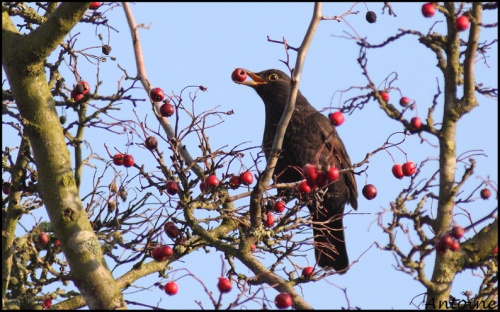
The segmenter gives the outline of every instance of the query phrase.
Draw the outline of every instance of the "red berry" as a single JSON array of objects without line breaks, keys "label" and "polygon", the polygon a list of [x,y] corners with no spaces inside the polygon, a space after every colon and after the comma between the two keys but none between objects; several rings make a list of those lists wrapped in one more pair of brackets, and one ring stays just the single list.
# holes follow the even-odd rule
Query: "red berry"
[{"label": "red berry", "polygon": [[240,177],[235,175],[231,175],[229,182],[230,188],[235,189],[237,189],[239,187],[240,183]]},{"label": "red berry", "polygon": [[409,105],[410,103],[410,99],[407,97],[403,97],[399,100],[401,101],[399,102],[401,106],[405,107]]},{"label": "red berry", "polygon": [[452,236],[456,239],[461,239],[464,235],[465,231],[463,227],[459,226],[454,226],[452,229]]},{"label": "red berry", "polygon": [[315,165],[309,164],[307,164],[303,167],[302,172],[303,174],[306,179],[310,181],[315,181],[318,176],[318,170]]},{"label": "red berry", "polygon": [[402,170],[404,175],[406,176],[410,176],[416,173],[416,165],[414,162],[410,161],[409,161],[402,165]]},{"label": "red berry", "polygon": [[164,227],[164,230],[168,237],[173,239],[179,236],[180,232],[176,225],[175,226],[174,222],[167,222]]},{"label": "red berry", "polygon": [[178,193],[179,189],[179,188],[178,184],[174,181],[171,180],[166,183],[166,190],[168,194],[172,195],[176,195]]},{"label": "red berry", "polygon": [[298,188],[299,192],[305,194],[311,192],[311,188],[307,181],[302,181],[298,186]]},{"label": "red berry", "polygon": [[78,101],[84,98],[84,95],[82,93],[78,93],[75,89],[71,91],[71,97],[74,101]]},{"label": "red berry", "polygon": [[338,180],[340,175],[340,173],[339,169],[334,166],[331,166],[327,174],[327,177],[329,181],[333,182]]},{"label": "red berry", "polygon": [[159,102],[163,100],[165,95],[163,90],[160,88],[152,88],[150,92],[150,98],[151,98],[153,102]]},{"label": "red berry", "polygon": [[420,118],[418,117],[414,117],[411,119],[411,123],[412,125],[414,130],[419,130],[422,124],[422,122]]},{"label": "red berry", "polygon": [[267,211],[267,217],[265,221],[264,219],[264,224],[266,227],[270,227],[274,225],[275,219],[273,214],[269,211],[268,213]]},{"label": "red berry", "polygon": [[328,182],[328,177],[327,173],[323,172],[319,172],[319,173],[315,181],[314,182],[315,185],[320,188],[325,186]]},{"label": "red berry", "polygon": [[245,184],[246,185],[251,185],[253,182],[254,178],[251,172],[250,171],[246,171],[240,175],[240,179],[241,183]]},{"label": "red berry", "polygon": [[485,188],[481,190],[480,193],[481,198],[485,200],[489,198],[491,195],[491,191],[487,188]]},{"label": "red berry", "polygon": [[167,294],[171,296],[177,294],[178,290],[178,285],[174,282],[169,282],[165,285],[164,289],[166,293]]},{"label": "red berry", "polygon": [[2,185],[2,191],[5,195],[9,195],[11,192],[11,183],[9,182],[3,182]]},{"label": "red berry", "polygon": [[404,175],[403,171],[402,166],[401,164],[395,164],[392,168],[392,172],[395,177],[399,179],[402,179]]},{"label": "red berry", "polygon": [[145,141],[145,145],[147,149],[152,150],[156,149],[158,145],[158,140],[153,136],[148,136]]},{"label": "red berry", "polygon": [[47,245],[48,241],[49,243],[49,238],[47,234],[45,232],[41,232],[38,236],[37,239],[38,243],[43,246]]},{"label": "red berry", "polygon": [[459,241],[456,241],[456,240],[452,242],[450,246],[450,250],[455,251],[459,250],[460,249],[460,245]]},{"label": "red berry", "polygon": [[152,254],[151,254],[154,260],[159,262],[162,261],[166,260],[166,256],[164,255],[163,246],[157,246],[152,252]]},{"label": "red berry", "polygon": [[313,267],[309,266],[308,266],[304,268],[303,267],[302,274],[303,276],[307,278],[310,278],[312,275],[314,271]]},{"label": "red berry", "polygon": [[101,2],[91,2],[90,7],[89,5],[89,9],[94,10],[98,9],[101,5]]},{"label": "red berry", "polygon": [[451,235],[449,234],[444,234],[440,239],[437,245],[436,246],[437,250],[442,254],[443,253],[448,249],[450,249],[454,241]]},{"label": "red berry", "polygon": [[175,110],[172,104],[168,103],[164,103],[160,108],[160,114],[164,117],[169,117],[173,115]]},{"label": "red berry", "polygon": [[113,163],[118,166],[124,165],[123,164],[123,157],[124,155],[120,153],[113,155]]},{"label": "red berry", "polygon": [[422,13],[424,17],[428,18],[434,16],[436,9],[435,5],[432,3],[427,3],[422,6]]},{"label": "red berry", "polygon": [[282,200],[277,200],[274,205],[274,211],[278,213],[282,213],[285,210],[286,206],[285,202]]},{"label": "red berry", "polygon": [[456,30],[459,31],[464,31],[468,29],[470,25],[470,21],[468,17],[464,15],[462,15],[456,19],[455,26]]},{"label": "red berry", "polygon": [[242,82],[246,80],[247,78],[247,74],[245,70],[241,68],[236,68],[232,73],[231,78],[233,81],[238,82]]},{"label": "red berry", "polygon": [[375,198],[377,194],[377,190],[375,186],[372,184],[368,184],[364,186],[362,190],[362,195],[363,193],[364,197],[370,200]]},{"label": "red berry", "polygon": [[289,308],[292,304],[292,298],[290,294],[285,293],[281,293],[275,297],[275,303],[278,309],[284,309]]},{"label": "red berry", "polygon": [[135,164],[133,156],[129,154],[127,154],[123,156],[123,165],[128,168],[129,167],[131,167]]},{"label": "red berry", "polygon": [[329,119],[332,125],[337,126],[339,126],[343,124],[345,120],[345,118],[342,112],[339,111],[334,113],[329,114]]},{"label": "red berry", "polygon": [[209,188],[213,187],[217,187],[218,186],[220,182],[218,178],[214,175],[210,175],[205,181],[205,185]]},{"label": "red berry", "polygon": [[203,182],[201,182],[200,185],[200,191],[203,192],[204,192],[205,187],[205,183]]},{"label": "red berry", "polygon": [[498,252],[498,245],[496,246],[495,247],[493,251],[494,254],[497,254]]},{"label": "red berry", "polygon": [[380,91],[380,94],[382,98],[385,102],[388,102],[390,97],[389,98],[389,93],[388,93],[385,91]]},{"label": "red berry", "polygon": [[76,92],[84,95],[89,93],[90,92],[90,88],[89,84],[85,81],[80,81],[75,87]]},{"label": "red berry", "polygon": [[252,251],[250,252],[255,252],[257,246],[255,245],[257,244],[252,244],[250,250]]},{"label": "red berry", "polygon": [[52,298],[49,296],[47,296],[43,301],[43,303],[42,304],[44,309],[50,309],[52,304]]},{"label": "red berry", "polygon": [[230,292],[232,288],[232,284],[230,280],[226,278],[222,277],[219,277],[219,281],[217,285],[218,288],[221,293],[226,293]]},{"label": "red berry", "polygon": [[163,247],[163,254],[166,259],[167,259],[173,256],[173,251],[171,247],[166,245],[164,246]]},{"label": "red berry", "polygon": [[54,243],[54,246],[59,247],[61,244],[60,240],[57,239]]}]

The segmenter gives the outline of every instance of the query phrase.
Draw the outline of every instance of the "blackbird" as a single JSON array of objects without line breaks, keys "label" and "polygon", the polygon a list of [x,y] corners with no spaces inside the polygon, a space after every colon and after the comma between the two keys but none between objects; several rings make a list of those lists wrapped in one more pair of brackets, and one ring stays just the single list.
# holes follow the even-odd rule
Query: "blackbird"
[{"label": "blackbird", "polygon": [[[327,171],[330,166],[335,166],[340,170],[351,167],[351,162],[345,147],[336,130],[327,117],[315,109],[299,91],[296,100],[295,110],[288,125],[274,173],[275,183],[287,183],[305,180],[301,169],[307,164],[312,164]],[[340,273],[345,273],[349,263],[345,242],[343,223],[342,219],[346,202],[357,210],[357,185],[352,171],[346,171],[341,174],[339,179],[323,188],[307,202],[312,218],[315,252],[316,260],[319,266],[326,269],[331,268]],[[290,76],[279,70],[271,69],[255,73],[245,70],[248,75],[252,80],[236,81],[237,83],[252,87],[261,98],[265,106],[265,126],[262,145],[266,158],[269,158],[277,127],[286,105],[291,84]]]}]

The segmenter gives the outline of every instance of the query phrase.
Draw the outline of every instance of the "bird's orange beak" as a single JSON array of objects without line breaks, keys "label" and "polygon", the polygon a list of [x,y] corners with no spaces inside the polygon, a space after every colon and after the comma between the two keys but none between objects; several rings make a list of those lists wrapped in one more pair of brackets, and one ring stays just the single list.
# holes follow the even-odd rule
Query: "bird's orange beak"
[{"label": "bird's orange beak", "polygon": [[254,86],[263,84],[267,84],[267,83],[264,79],[252,72],[245,69],[245,71],[252,80],[246,80],[242,82],[236,82],[235,80],[236,83],[241,84],[248,86]]}]

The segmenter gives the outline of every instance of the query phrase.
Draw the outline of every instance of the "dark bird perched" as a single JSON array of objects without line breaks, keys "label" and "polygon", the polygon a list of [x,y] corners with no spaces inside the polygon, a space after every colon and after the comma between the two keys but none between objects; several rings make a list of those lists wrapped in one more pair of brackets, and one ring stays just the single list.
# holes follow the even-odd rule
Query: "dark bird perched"
[{"label": "dark bird perched", "polygon": [[[277,183],[287,183],[300,181],[304,179],[301,169],[307,164],[311,164],[325,168],[335,165],[340,170],[351,167],[351,162],[341,139],[327,117],[315,109],[299,91],[296,99],[295,110],[288,125],[274,173]],[[338,180],[328,185],[323,196],[312,200],[308,202],[308,207],[312,216],[315,252],[318,265],[324,268],[330,267],[341,273],[349,266],[349,262],[345,242],[342,218],[346,202],[357,210],[357,187],[353,171],[343,172]],[[271,69],[256,73],[245,71],[252,80],[236,81],[236,82],[253,88],[263,100],[265,107],[265,128],[263,136],[263,150],[268,160],[277,127],[286,105],[291,84],[291,78],[280,70]]]}]

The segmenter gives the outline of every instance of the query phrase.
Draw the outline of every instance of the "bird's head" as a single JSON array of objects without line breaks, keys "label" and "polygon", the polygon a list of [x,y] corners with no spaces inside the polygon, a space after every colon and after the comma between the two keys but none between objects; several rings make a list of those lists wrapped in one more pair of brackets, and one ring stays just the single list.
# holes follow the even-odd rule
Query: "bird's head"
[{"label": "bird's head", "polygon": [[[252,87],[262,99],[266,107],[270,107],[283,109],[286,104],[290,88],[291,80],[289,76],[280,70],[272,69],[265,70],[257,73],[244,69],[236,69],[233,73],[233,75],[237,74],[238,76],[233,76],[233,81],[236,83]],[[247,76],[252,79],[246,79]]]}]

